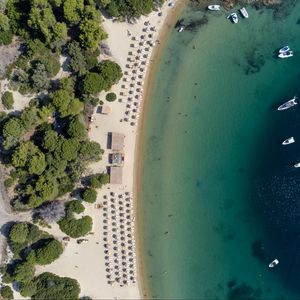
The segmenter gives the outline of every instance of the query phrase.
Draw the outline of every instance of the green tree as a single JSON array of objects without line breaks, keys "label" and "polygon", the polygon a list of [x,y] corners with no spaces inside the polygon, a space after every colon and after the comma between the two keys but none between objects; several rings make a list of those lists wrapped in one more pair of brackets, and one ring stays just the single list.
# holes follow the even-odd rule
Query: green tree
[{"label": "green tree", "polygon": [[34,250],[35,255],[36,263],[40,265],[44,265],[49,264],[56,260],[63,252],[63,248],[61,244],[58,240],[54,239],[49,239],[42,248],[37,248],[39,249]]},{"label": "green tree", "polygon": [[73,238],[78,238],[84,236],[89,232],[92,230],[92,224],[93,226],[92,218],[89,216],[85,216],[79,219],[69,218],[64,218],[58,222],[60,229],[66,234]]},{"label": "green tree", "polygon": [[2,95],[2,98],[1,98],[3,106],[7,109],[12,109],[14,104],[13,94],[11,92],[7,91]]},{"label": "green tree", "polygon": [[71,118],[68,126],[68,131],[67,129],[68,134],[71,138],[75,138],[81,140],[86,139],[87,137],[87,133],[86,128],[82,121],[80,120],[78,116],[75,116]]},{"label": "green tree", "polygon": [[78,214],[82,213],[85,209],[81,202],[77,200],[74,200],[70,201],[66,203],[66,207],[69,212]]},{"label": "green tree", "polygon": [[83,92],[86,94],[93,94],[93,95],[97,94],[103,90],[107,85],[104,79],[101,75],[98,74],[93,72],[88,72],[84,78],[83,85]]},{"label": "green tree", "polygon": [[24,243],[26,240],[28,236],[29,232],[29,228],[27,223],[15,223],[11,228],[9,234],[9,241],[11,241],[15,243]]},{"label": "green tree", "polygon": [[83,200],[90,203],[94,203],[96,201],[97,197],[97,193],[95,189],[91,188],[86,188],[83,193]]},{"label": "green tree", "polygon": [[12,42],[13,34],[10,28],[9,19],[6,15],[1,12],[0,13],[0,44],[8,45],[9,44]]},{"label": "green tree", "polygon": [[80,144],[79,155],[81,160],[93,162],[98,161],[100,160],[102,155],[104,152],[98,143],[93,141],[84,141]]},{"label": "green tree", "polygon": [[112,85],[116,84],[122,77],[123,76],[121,68],[118,64],[112,61],[108,60],[104,60],[98,65],[97,70],[98,68],[98,73],[102,76],[106,83],[105,89],[109,89]]},{"label": "green tree", "polygon": [[47,130],[44,135],[42,144],[43,148],[51,152],[52,152],[57,148],[58,144],[58,140],[59,140],[57,132],[56,132],[53,130]]},{"label": "green tree", "polygon": [[70,43],[68,47],[68,52],[71,58],[70,65],[70,66],[73,71],[74,72],[79,74],[79,76],[80,76],[84,75],[87,71],[87,66],[86,57],[85,57],[82,49],[77,41],[74,41]]},{"label": "green tree", "polygon": [[8,286],[3,286],[2,288],[1,286],[1,290],[0,293],[3,299],[6,300],[10,300],[14,299],[13,293],[12,289]]},{"label": "green tree", "polygon": [[15,280],[19,282],[29,282],[33,279],[35,271],[33,264],[32,264],[28,262],[21,262],[15,267],[13,275]]},{"label": "green tree", "polygon": [[7,149],[8,149],[20,142],[21,137],[24,133],[24,127],[23,127],[21,122],[20,119],[13,117],[14,118],[10,118],[4,125],[3,130],[4,144],[4,148]]},{"label": "green tree", "polygon": [[50,85],[50,81],[49,81],[47,73],[46,68],[43,64],[39,63],[38,62],[33,70],[33,73],[31,77],[32,85],[35,90],[40,91],[48,89]]},{"label": "green tree", "polygon": [[70,139],[64,139],[62,144],[61,146],[60,157],[64,160],[70,161],[76,159],[79,148],[79,141],[76,139],[72,138]]},{"label": "green tree", "polygon": [[40,176],[37,181],[36,183],[35,190],[38,194],[44,201],[49,200],[51,200],[55,199],[58,194],[58,184],[55,178],[49,179],[45,178],[44,176]]},{"label": "green tree", "polygon": [[100,188],[104,185],[109,183],[110,179],[109,174],[101,173],[103,174],[95,174],[91,176],[90,180],[90,184],[92,188]]},{"label": "green tree", "polygon": [[60,66],[59,55],[55,55],[51,54],[46,56],[46,55],[39,58],[38,61],[39,62],[44,65],[48,77],[54,77],[59,72],[60,68]]},{"label": "green tree", "polygon": [[84,7],[84,1],[82,0],[65,0],[63,6],[63,10],[65,19],[72,25],[76,25],[80,22],[82,13],[83,13]]},{"label": "green tree", "polygon": [[67,42],[68,38],[68,32],[67,34],[68,29],[65,23],[57,22],[54,26],[53,24],[52,32],[53,30],[52,39],[49,45],[53,48],[57,48],[62,46]]}]

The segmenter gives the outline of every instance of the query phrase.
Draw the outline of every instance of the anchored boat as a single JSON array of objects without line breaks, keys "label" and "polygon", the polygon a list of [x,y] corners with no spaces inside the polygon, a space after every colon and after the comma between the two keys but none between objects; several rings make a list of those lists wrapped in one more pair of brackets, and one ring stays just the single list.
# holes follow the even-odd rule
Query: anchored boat
[{"label": "anchored boat", "polygon": [[288,58],[293,56],[293,51],[290,50],[282,53],[279,53],[278,56],[280,58]]},{"label": "anchored boat", "polygon": [[241,14],[244,18],[248,18],[249,16],[247,11],[245,7],[240,8],[239,10]]},{"label": "anchored boat", "polygon": [[238,17],[236,13],[231,13],[227,18],[231,20],[232,20],[232,22],[236,24],[237,22],[238,24]]},{"label": "anchored boat", "polygon": [[287,45],[283,47],[278,51],[280,53],[278,54],[283,53],[290,51],[290,47]]},{"label": "anchored boat", "polygon": [[269,268],[273,268],[277,265],[279,264],[279,260],[278,259],[274,259],[269,265]]},{"label": "anchored boat", "polygon": [[220,9],[220,5],[210,5],[206,8],[208,8],[208,10],[213,11],[219,11]]},{"label": "anchored boat", "polygon": [[299,168],[300,167],[300,163],[298,163],[294,164],[295,169],[296,168]]},{"label": "anchored boat", "polygon": [[277,110],[285,110],[290,108],[298,104],[296,101],[297,97],[298,96],[294,96],[292,99],[284,103],[277,108]]},{"label": "anchored boat", "polygon": [[282,142],[282,145],[288,145],[294,143],[295,143],[295,141],[294,137],[291,137],[287,139]]}]

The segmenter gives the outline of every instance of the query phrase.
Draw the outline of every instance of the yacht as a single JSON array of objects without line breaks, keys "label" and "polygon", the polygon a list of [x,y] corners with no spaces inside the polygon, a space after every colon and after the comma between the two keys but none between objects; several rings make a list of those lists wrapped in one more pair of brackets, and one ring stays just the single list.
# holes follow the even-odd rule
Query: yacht
[{"label": "yacht", "polygon": [[231,13],[227,18],[232,20],[232,22],[236,24],[237,22],[238,24],[238,17],[236,13]]},{"label": "yacht", "polygon": [[278,56],[280,58],[288,58],[293,56],[293,51],[290,50],[282,53],[279,53]]},{"label": "yacht", "polygon": [[296,105],[297,105],[296,99],[298,98],[295,95],[292,99],[284,103],[277,108],[277,110],[285,110],[290,108]]},{"label": "yacht", "polygon": [[300,167],[300,163],[298,163],[294,164],[295,169],[296,168],[299,168]]},{"label": "yacht", "polygon": [[274,259],[269,265],[269,268],[273,268],[277,265],[279,264],[279,260],[278,259]]},{"label": "yacht", "polygon": [[177,31],[180,32],[182,32],[183,31],[185,27],[183,26],[179,26],[181,27],[178,27]]},{"label": "yacht", "polygon": [[283,47],[278,51],[280,53],[284,53],[288,51],[290,51],[290,47],[287,45]]},{"label": "yacht", "polygon": [[291,137],[287,139],[282,142],[282,145],[288,145],[294,143],[295,143],[295,141],[294,137]]},{"label": "yacht", "polygon": [[240,8],[239,10],[241,14],[244,18],[248,18],[249,16],[247,11],[245,7]]},{"label": "yacht", "polygon": [[220,9],[220,5],[210,5],[206,8],[208,8],[208,10],[213,11],[219,11]]}]

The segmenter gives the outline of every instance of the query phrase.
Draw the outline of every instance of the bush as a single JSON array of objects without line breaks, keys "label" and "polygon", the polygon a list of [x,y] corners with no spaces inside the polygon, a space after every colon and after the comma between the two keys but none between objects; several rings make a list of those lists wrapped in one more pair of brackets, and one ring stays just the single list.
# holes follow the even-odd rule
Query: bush
[{"label": "bush", "polygon": [[117,99],[117,95],[115,93],[111,92],[111,93],[106,94],[106,100],[110,102],[112,102],[116,100]]},{"label": "bush", "polygon": [[32,300],[37,299],[41,300],[46,299],[79,299],[80,287],[77,281],[74,279],[66,277],[60,277],[50,272],[46,272],[38,276],[34,280],[36,290],[32,296]]},{"label": "bush", "polygon": [[1,98],[3,106],[7,109],[12,109],[14,104],[13,94],[11,92],[7,91],[2,95],[2,98]]},{"label": "bush", "polygon": [[36,263],[40,265],[44,265],[49,264],[56,260],[63,252],[63,248],[60,242],[55,239],[51,239],[47,241],[43,247],[32,251],[35,253]]},{"label": "bush", "polygon": [[90,203],[94,203],[96,201],[97,197],[97,193],[95,189],[91,188],[88,188],[84,190],[83,195],[83,200]]},{"label": "bush", "polygon": [[90,179],[90,184],[92,188],[100,188],[104,185],[109,183],[109,178],[110,180],[109,174],[106,174],[102,173],[104,174],[94,174]]},{"label": "bush", "polygon": [[11,288],[8,286],[4,286],[2,287],[0,292],[3,299],[6,300],[10,300],[14,298],[13,296],[13,292]]},{"label": "bush", "polygon": [[9,188],[13,185],[14,181],[14,179],[10,177],[6,179],[5,178],[4,184],[5,188]]},{"label": "bush", "polygon": [[65,218],[58,222],[60,229],[66,234],[73,238],[77,238],[81,237],[85,235],[92,230],[92,224],[93,226],[92,218],[88,216],[85,216],[79,219],[69,218]]},{"label": "bush", "polygon": [[77,200],[73,200],[69,202],[66,205],[67,208],[70,212],[79,214],[83,212],[85,209],[83,205]]}]

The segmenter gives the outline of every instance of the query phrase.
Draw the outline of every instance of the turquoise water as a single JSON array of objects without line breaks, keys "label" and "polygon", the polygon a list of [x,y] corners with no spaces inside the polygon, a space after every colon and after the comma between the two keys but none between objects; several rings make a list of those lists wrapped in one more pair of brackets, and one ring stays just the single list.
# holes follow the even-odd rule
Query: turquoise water
[{"label": "turquoise water", "polygon": [[[300,172],[290,167],[300,159],[300,149],[296,142],[300,137],[300,106],[283,112],[277,112],[276,107],[296,94],[300,95],[300,1],[289,1],[295,3],[279,18],[274,19],[272,10],[255,10],[247,7],[250,16],[248,20],[243,19],[236,25],[230,24],[224,13],[206,14],[209,23],[180,33],[172,32],[162,57],[152,89],[150,108],[146,118],[143,165],[141,183],[141,226],[146,268],[145,273],[153,298],[184,299],[300,299]],[[293,48],[295,55],[292,59],[280,60],[275,58],[273,51],[286,43]],[[199,10],[189,7],[183,13],[184,22],[197,24],[204,14]],[[294,135],[296,144],[284,147],[280,145],[282,140]],[[268,269],[268,263],[277,257],[281,262],[275,269]]]}]

